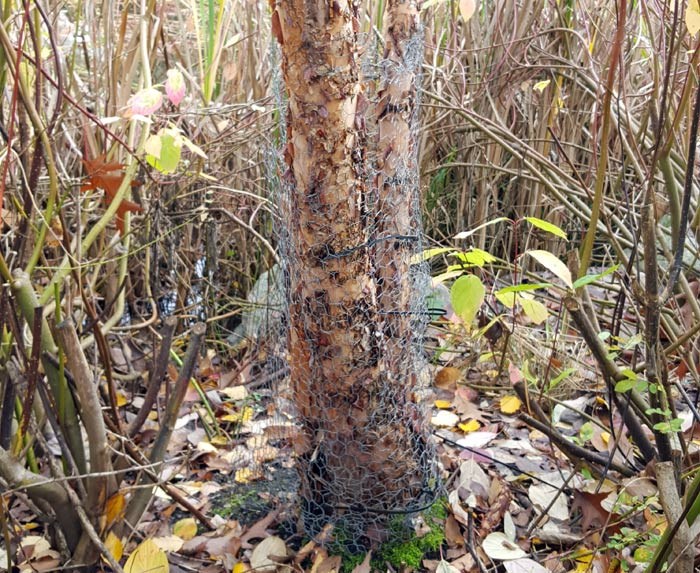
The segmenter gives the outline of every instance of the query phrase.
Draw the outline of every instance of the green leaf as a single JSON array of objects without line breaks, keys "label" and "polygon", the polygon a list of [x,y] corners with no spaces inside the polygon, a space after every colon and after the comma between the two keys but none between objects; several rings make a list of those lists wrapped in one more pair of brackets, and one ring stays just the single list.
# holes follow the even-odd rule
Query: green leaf
[{"label": "green leaf", "polygon": [[670,411],[668,410],[663,410],[660,408],[655,407],[657,408],[647,408],[645,411],[646,414],[650,416],[656,414],[664,417],[668,417],[670,415]]},{"label": "green leaf", "polygon": [[620,371],[627,378],[633,380],[637,380],[638,378],[638,374],[633,370],[629,368],[626,368]]},{"label": "green leaf", "polygon": [[629,377],[622,380],[616,383],[615,387],[615,391],[621,393],[628,392],[631,388],[641,392],[645,391],[650,387],[647,381],[643,379],[639,378],[635,375],[634,377]]},{"label": "green leaf", "polygon": [[459,278],[453,283],[451,290],[451,300],[453,308],[456,314],[463,320],[466,325],[471,325],[485,298],[485,288],[480,279],[474,275],[467,275]]},{"label": "green leaf", "polygon": [[518,297],[518,300],[526,316],[534,323],[538,325],[544,322],[548,316],[548,312],[545,306],[538,301],[522,297]]},{"label": "green leaf", "polygon": [[635,549],[633,554],[633,558],[636,563],[649,563],[653,557],[655,551],[651,548],[642,546]]},{"label": "green leaf", "polygon": [[659,422],[661,423],[654,424],[653,429],[658,431],[663,434],[667,434],[672,432],[672,430],[671,426],[669,422]]},{"label": "green leaf", "polygon": [[158,134],[150,137],[146,145],[146,159],[149,164],[164,174],[169,174],[175,172],[180,160],[182,148],[182,141],[172,130],[162,129]]},{"label": "green leaf", "polygon": [[501,291],[497,291],[495,294],[496,299],[504,306],[507,308],[512,309],[516,302],[517,298],[517,294],[513,292],[502,292],[503,288]]},{"label": "green leaf", "polygon": [[477,248],[472,248],[470,251],[461,253],[455,253],[455,256],[459,259],[469,264],[477,266],[482,269],[485,264],[498,260],[496,257],[487,252]]},{"label": "green leaf", "polygon": [[525,217],[525,220],[532,225],[542,230],[554,235],[562,238],[568,241],[567,235],[562,229],[555,225],[547,221],[538,218],[532,217]]},{"label": "green leaf", "polygon": [[619,393],[623,393],[628,391],[635,387],[638,382],[634,379],[627,378],[616,383],[615,387],[615,391]]},{"label": "green leaf", "polygon": [[643,338],[641,333],[637,333],[628,339],[620,342],[622,342],[622,348],[628,350],[635,347],[643,342]]},{"label": "green leaf", "polygon": [[589,284],[598,280],[612,273],[618,269],[620,265],[617,264],[598,274],[586,275],[578,279],[573,283],[573,287],[576,289]]},{"label": "green leaf", "polygon": [[410,264],[416,264],[428,260],[438,255],[445,253],[454,251],[454,249],[446,247],[442,247],[438,248],[434,248],[425,250],[420,253],[415,254],[411,259]]},{"label": "green leaf", "polygon": [[586,422],[580,427],[579,435],[583,443],[587,442],[593,438],[594,432],[593,424],[590,422]]},{"label": "green leaf", "polygon": [[543,250],[531,250],[524,253],[529,255],[564,282],[569,288],[573,288],[571,273],[564,263],[553,254],[551,252]]},{"label": "green leaf", "polygon": [[567,368],[549,382],[549,389],[553,389],[557,387],[561,382],[567,378],[577,370],[574,368]]}]

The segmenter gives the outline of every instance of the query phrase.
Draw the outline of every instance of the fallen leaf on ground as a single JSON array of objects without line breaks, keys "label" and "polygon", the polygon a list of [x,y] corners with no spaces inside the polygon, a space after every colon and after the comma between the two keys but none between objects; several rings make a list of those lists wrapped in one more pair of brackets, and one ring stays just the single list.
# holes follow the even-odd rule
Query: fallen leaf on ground
[{"label": "fallen leaf on ground", "polygon": [[443,559],[438,564],[435,570],[435,573],[459,573],[459,569],[458,569]]},{"label": "fallen leaf on ground", "polygon": [[178,537],[185,541],[192,539],[196,535],[197,531],[197,525],[194,518],[187,518],[177,521],[173,526],[173,534]]},{"label": "fallen leaf on ground", "polygon": [[459,421],[459,416],[453,413],[446,410],[440,410],[436,415],[431,418],[431,422],[434,426],[439,427],[454,427]]},{"label": "fallen leaf on ground", "polygon": [[519,410],[522,404],[521,400],[517,396],[513,395],[508,395],[502,397],[500,401],[500,409],[502,413],[507,414],[513,414]]},{"label": "fallen leaf on ground", "polygon": [[176,535],[168,535],[170,536],[154,537],[153,540],[155,544],[161,549],[166,552],[176,552],[180,550],[184,544],[184,540]]},{"label": "fallen leaf on ground", "polygon": [[276,571],[279,561],[274,558],[285,558],[287,555],[287,548],[285,542],[280,538],[276,536],[271,536],[264,539],[256,546],[251,555],[250,562],[252,568],[261,573],[268,573]]},{"label": "fallen leaf on ground", "polygon": [[507,573],[550,573],[550,571],[532,559],[525,558],[507,561],[504,561],[503,565]]},{"label": "fallen leaf on ground", "polygon": [[519,546],[505,536],[505,534],[499,532],[495,532],[488,535],[484,540],[482,546],[483,550],[489,558],[503,561],[510,560],[521,559],[527,555]]},{"label": "fallen leaf on ground", "polygon": [[459,429],[466,434],[474,432],[480,428],[481,426],[479,422],[473,419],[472,419],[467,422],[458,424]]},{"label": "fallen leaf on ground", "polygon": [[370,550],[366,555],[362,562],[354,568],[351,573],[371,573],[371,564],[370,566],[372,552]]},{"label": "fallen leaf on ground", "polygon": [[125,573],[169,573],[169,567],[167,557],[163,550],[151,539],[145,539],[131,554],[124,566]]}]

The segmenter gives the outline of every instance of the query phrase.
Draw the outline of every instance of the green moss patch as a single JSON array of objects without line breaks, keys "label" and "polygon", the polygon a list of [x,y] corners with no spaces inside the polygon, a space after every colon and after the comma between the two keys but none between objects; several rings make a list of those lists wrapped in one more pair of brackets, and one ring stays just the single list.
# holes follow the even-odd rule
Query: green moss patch
[{"label": "green moss patch", "polygon": [[[373,551],[373,557],[371,562],[372,570],[386,570],[387,563],[397,570],[410,569],[420,569],[423,559],[436,556],[445,541],[444,528],[444,521],[448,515],[444,500],[439,500],[421,515],[428,529],[424,535],[418,537],[413,526],[414,520],[403,516],[398,516],[390,521],[388,528],[389,533],[388,539]],[[342,570],[346,573],[351,571],[364,560],[366,552],[352,552],[347,543],[352,540],[345,539],[342,528],[336,528],[334,537],[334,541],[328,549],[330,554],[342,556]]]}]

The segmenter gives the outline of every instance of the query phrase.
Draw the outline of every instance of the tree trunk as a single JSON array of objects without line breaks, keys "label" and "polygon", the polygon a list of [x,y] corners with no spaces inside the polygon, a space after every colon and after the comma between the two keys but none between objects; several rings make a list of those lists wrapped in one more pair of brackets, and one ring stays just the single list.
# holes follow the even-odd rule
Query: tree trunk
[{"label": "tree trunk", "polygon": [[[403,35],[412,35],[419,26],[414,2],[389,4],[387,78],[379,92],[378,117],[371,118],[361,76],[360,6],[347,0],[280,0],[273,12],[272,28],[282,50],[282,69],[289,97],[284,185],[288,194],[283,204],[288,236],[286,259],[289,284],[289,354],[292,389],[302,431],[295,445],[301,483],[305,528],[315,535],[327,522],[342,527],[348,537],[361,542],[373,538],[390,515],[414,512],[426,503],[432,481],[432,465],[420,406],[413,402],[417,366],[412,334],[422,319],[415,320],[409,265],[419,231],[415,210],[415,149],[409,130],[414,116],[416,58],[410,71],[405,65]],[[378,176],[369,175],[368,124],[378,126]]]}]

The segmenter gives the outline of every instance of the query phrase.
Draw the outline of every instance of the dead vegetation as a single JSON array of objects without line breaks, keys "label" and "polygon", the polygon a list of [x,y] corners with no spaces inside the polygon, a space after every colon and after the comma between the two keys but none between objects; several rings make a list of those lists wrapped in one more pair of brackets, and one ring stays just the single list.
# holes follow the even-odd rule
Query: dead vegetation
[{"label": "dead vegetation", "polygon": [[[0,560],[27,569],[90,562],[116,571],[143,538],[156,538],[174,567],[220,570],[262,563],[281,546],[254,551],[259,541],[277,532],[289,567],[319,571],[339,566],[328,539],[300,540],[284,529],[291,485],[293,410],[277,383],[287,375],[275,343],[257,329],[254,343],[228,337],[246,314],[272,300],[250,296],[258,277],[278,261],[280,117],[284,104],[279,54],[271,37],[269,11],[265,2],[3,3],[0,50],[0,171],[0,477],[3,548]],[[486,289],[479,315],[467,322],[449,298],[429,301],[435,320],[425,342],[433,423],[445,480],[446,512],[410,526],[418,540],[440,527],[443,539],[382,554],[374,564],[447,571],[511,569],[522,558],[531,571],[660,570],[670,555],[681,571],[692,571],[698,512],[697,434],[699,287],[697,268],[698,193],[693,181],[698,48],[684,21],[688,8],[680,3],[502,1],[480,5],[467,23],[454,3],[437,2],[421,11],[426,34],[421,94],[420,185],[425,232],[430,245],[447,249],[430,258],[431,271],[449,286],[458,276],[476,275]],[[240,485],[261,483],[255,495],[269,504],[266,517],[248,524],[241,515],[214,517],[209,496],[230,480]],[[591,274],[591,282],[573,289],[525,253],[542,249],[567,262],[573,281]],[[538,324],[520,299],[509,308],[495,294],[528,282],[547,315]],[[164,96],[168,70],[180,70],[188,94],[177,105]],[[370,1],[361,30],[372,39],[384,5]],[[133,97],[156,88],[164,101],[151,113]],[[550,222],[568,238],[524,223],[527,217]],[[477,248],[497,258],[478,265],[463,257]],[[173,518],[176,506],[196,518],[200,531]],[[281,474],[285,485],[271,496],[266,493]],[[486,540],[490,539],[512,553],[496,553]]]}]

